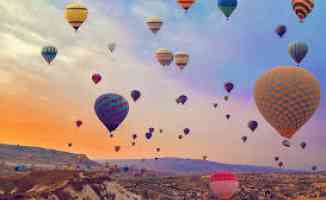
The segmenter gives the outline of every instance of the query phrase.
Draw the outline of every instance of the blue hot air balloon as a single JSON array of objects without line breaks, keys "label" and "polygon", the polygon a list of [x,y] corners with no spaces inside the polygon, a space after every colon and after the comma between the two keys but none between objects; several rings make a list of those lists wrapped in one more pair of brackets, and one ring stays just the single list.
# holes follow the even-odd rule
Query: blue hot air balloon
[{"label": "blue hot air balloon", "polygon": [[218,7],[223,13],[226,17],[228,19],[237,7],[238,3],[237,0],[217,0],[218,4]]},{"label": "blue hot air balloon", "polygon": [[49,65],[50,63],[51,65],[52,60],[53,61],[57,54],[57,50],[56,47],[52,46],[46,46],[42,48],[42,52],[41,53],[43,57]]},{"label": "blue hot air balloon", "polygon": [[147,140],[151,139],[152,135],[152,133],[148,132],[145,134],[146,139],[149,139]]},{"label": "blue hot air balloon", "polygon": [[124,120],[126,117],[129,111],[129,105],[127,100],[123,97],[117,94],[110,93],[99,96],[96,100],[95,105],[95,111],[99,119],[105,126],[109,131],[110,132],[114,131]]}]

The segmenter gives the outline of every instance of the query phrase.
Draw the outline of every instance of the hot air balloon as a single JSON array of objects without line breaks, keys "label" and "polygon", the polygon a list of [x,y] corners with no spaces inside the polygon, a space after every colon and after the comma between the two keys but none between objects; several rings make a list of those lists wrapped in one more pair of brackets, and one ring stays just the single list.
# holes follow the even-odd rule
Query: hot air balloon
[{"label": "hot air balloon", "polygon": [[227,114],[225,115],[227,119],[230,119],[231,115],[229,114]]},{"label": "hot air balloon", "polygon": [[109,137],[112,138],[115,136],[113,134],[109,134]]},{"label": "hot air balloon", "polygon": [[207,160],[207,156],[203,156],[203,160]]},{"label": "hot air balloon", "polygon": [[159,132],[162,133],[163,133],[163,129],[160,129]]},{"label": "hot air balloon", "polygon": [[301,23],[302,22],[303,22],[306,17],[310,14],[314,7],[314,0],[292,0],[292,7],[295,13],[298,17]]},{"label": "hot air balloon", "polygon": [[230,96],[224,96],[224,100],[227,101],[228,101],[229,97]]},{"label": "hot air balloon", "polygon": [[160,148],[156,148],[156,152],[160,152]]},{"label": "hot air balloon", "polygon": [[178,138],[178,139],[182,139],[183,137],[183,135],[179,135]]},{"label": "hot air balloon", "polygon": [[161,28],[163,24],[163,23],[162,19],[158,16],[151,16],[146,18],[146,23],[148,27],[154,35],[155,34],[161,29]]},{"label": "hot air balloon", "polygon": [[113,53],[116,48],[116,43],[113,42],[108,44],[108,48],[111,53]]},{"label": "hot air balloon", "polygon": [[155,129],[151,127],[151,128],[148,129],[150,133],[152,133],[156,130]]},{"label": "hot air balloon", "polygon": [[136,102],[141,96],[141,92],[138,90],[132,90],[131,92],[131,96],[134,102]]},{"label": "hot air balloon", "polygon": [[88,13],[88,9],[84,6],[78,3],[70,3],[65,6],[65,8],[64,15],[69,24],[77,31],[84,22],[86,20]]},{"label": "hot air balloon", "polygon": [[187,102],[188,98],[186,95],[183,95],[179,96],[176,100],[177,104],[181,104],[180,103],[183,105]]},{"label": "hot air balloon", "polygon": [[305,149],[306,147],[306,142],[302,142],[300,145],[302,149]]},{"label": "hot air balloon", "polygon": [[283,162],[279,162],[278,165],[280,168],[283,167],[284,163],[283,165]]},{"label": "hot air balloon", "polygon": [[237,192],[239,187],[239,183],[236,177],[233,173],[229,172],[218,172],[209,177],[209,184],[212,191],[218,198],[219,199],[223,200],[227,200],[231,199],[233,195]]},{"label": "hot air balloon", "polygon": [[251,121],[249,121],[248,124],[249,129],[253,132],[257,129],[258,125],[258,122],[253,120]]},{"label": "hot air balloon", "polygon": [[126,167],[123,167],[123,172],[125,172],[125,173],[129,171],[129,167],[128,166],[124,166]]},{"label": "hot air balloon", "polygon": [[188,63],[189,59],[189,55],[187,53],[181,52],[177,52],[177,54],[176,52],[174,56],[175,64],[180,68],[178,69],[183,70],[186,66]]},{"label": "hot air balloon", "polygon": [[244,136],[241,138],[244,143],[247,141],[247,136]]},{"label": "hot air balloon", "polygon": [[282,143],[283,146],[286,147],[290,147],[291,145],[290,141],[288,140],[283,140]]},{"label": "hot air balloon", "polygon": [[169,66],[173,60],[173,55],[171,51],[167,49],[161,48],[156,51],[155,56],[159,63],[163,66]]},{"label": "hot air balloon", "polygon": [[312,166],[312,171],[317,171],[317,166]]},{"label": "hot air balloon", "polygon": [[275,157],[274,159],[275,161],[279,161],[279,157]]},{"label": "hot air balloon", "polygon": [[136,140],[138,136],[136,135],[138,134],[133,134],[132,136],[133,140]]},{"label": "hot air balloon", "polygon": [[299,65],[303,59],[304,59],[307,54],[309,50],[309,48],[307,44],[303,42],[292,42],[294,43],[290,43],[288,47],[288,51],[290,55],[297,65]]},{"label": "hot air balloon", "polygon": [[119,152],[121,148],[120,146],[115,146],[114,148],[115,152]]},{"label": "hot air balloon", "polygon": [[44,47],[43,47],[41,52],[42,56],[48,64],[52,64],[51,63],[54,59],[56,56],[58,51],[57,51],[56,47],[52,46],[46,46]]},{"label": "hot air balloon", "polygon": [[160,159],[157,157],[155,157],[156,162],[158,160]]},{"label": "hot air balloon", "polygon": [[77,120],[76,122],[75,120],[75,124],[77,128],[81,127],[83,123],[81,120]]},{"label": "hot air balloon", "polygon": [[286,32],[287,30],[287,27],[284,25],[279,25],[276,29],[275,31],[277,35],[278,35],[281,39]]},{"label": "hot air balloon", "polygon": [[188,135],[190,133],[190,129],[189,128],[185,128],[183,132],[184,132],[185,135]]},{"label": "hot air balloon", "polygon": [[197,1],[195,0],[177,0],[177,2],[185,11],[186,13],[190,7]]},{"label": "hot air balloon", "polygon": [[100,74],[96,73],[92,75],[92,81],[96,84],[97,84],[102,80],[102,76]]},{"label": "hot air balloon", "polygon": [[110,93],[99,96],[96,100],[95,105],[95,111],[99,119],[105,126],[109,131],[110,132],[112,132],[117,129],[122,122],[123,122],[127,115],[129,111],[129,105],[127,100],[123,97],[117,94]]},{"label": "hot air balloon", "polygon": [[226,90],[229,94],[234,88],[234,84],[230,82],[228,82],[224,84],[225,91]]},{"label": "hot air balloon", "polygon": [[68,147],[72,147],[72,143],[68,143]]},{"label": "hot air balloon", "polygon": [[146,139],[148,139],[148,140],[152,138],[152,133],[149,132],[145,134]]},{"label": "hot air balloon", "polygon": [[219,107],[218,106],[218,103],[214,103],[213,106],[215,108]]},{"label": "hot air balloon", "polygon": [[228,20],[231,15],[237,7],[238,3],[237,0],[218,0],[218,7],[223,13],[227,19]]},{"label": "hot air balloon", "polygon": [[274,127],[279,133],[282,136],[289,139],[309,120],[318,107],[320,102],[320,86],[318,80],[305,69],[296,67],[286,67],[276,67],[268,71],[257,80],[254,91],[254,98],[259,111],[270,125]]},{"label": "hot air balloon", "polygon": [[135,144],[137,143],[133,141],[131,144],[133,146],[137,145]]}]

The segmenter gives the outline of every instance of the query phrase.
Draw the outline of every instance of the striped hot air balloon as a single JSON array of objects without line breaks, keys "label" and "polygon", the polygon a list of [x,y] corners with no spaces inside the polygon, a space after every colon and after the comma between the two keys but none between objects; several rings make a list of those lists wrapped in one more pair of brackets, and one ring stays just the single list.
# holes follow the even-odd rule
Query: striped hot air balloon
[{"label": "striped hot air balloon", "polygon": [[320,86],[319,81],[315,79],[315,77],[303,68],[288,66],[279,66],[268,71],[257,80],[255,85],[254,94],[255,101],[259,111],[270,125],[278,131],[280,135],[288,139],[290,139],[312,116],[319,106],[320,102]]},{"label": "striped hot air balloon", "polygon": [[294,43],[290,43],[288,47],[288,51],[293,60],[295,61],[298,66],[304,58],[307,54],[309,50],[309,48],[307,44],[303,42],[292,42]]},{"label": "striped hot air balloon", "polygon": [[173,54],[170,50],[162,48],[161,48],[157,50],[155,54],[156,58],[158,61],[162,66],[166,66],[170,65],[173,60]]},{"label": "striped hot air balloon", "polygon": [[69,24],[77,31],[84,22],[86,20],[88,13],[88,9],[84,6],[78,3],[70,3],[65,6],[65,8],[64,15]]},{"label": "striped hot air balloon", "polygon": [[159,16],[151,16],[146,18],[146,23],[148,27],[151,31],[154,35],[155,34],[160,30],[162,25],[163,25],[163,21],[162,20]]},{"label": "striped hot air balloon", "polygon": [[218,172],[209,177],[210,187],[213,192],[219,199],[224,200],[228,200],[232,198],[232,197],[237,191],[239,187],[239,183],[236,177],[233,173],[229,172]]},{"label": "striped hot air balloon", "polygon": [[57,50],[56,47],[52,46],[47,46],[43,47],[41,52],[42,56],[48,64],[51,64],[52,60],[53,61],[57,54]]},{"label": "striped hot air balloon", "polygon": [[123,97],[117,94],[109,93],[98,97],[96,100],[95,105],[95,111],[99,119],[105,126],[109,131],[110,132],[114,131],[123,122],[127,115],[129,111],[129,105],[127,100]]},{"label": "striped hot air balloon", "polygon": [[186,13],[190,7],[197,1],[195,0],[177,0],[177,2],[185,11]]},{"label": "striped hot air balloon", "polygon": [[292,7],[295,13],[298,17],[301,23],[302,22],[303,22],[305,18],[309,15],[314,7],[314,0],[292,0]]},{"label": "striped hot air balloon", "polygon": [[175,64],[180,68],[178,69],[183,70],[186,66],[188,64],[189,58],[189,54],[188,54],[184,52],[177,52],[177,54],[176,52],[174,56]]}]

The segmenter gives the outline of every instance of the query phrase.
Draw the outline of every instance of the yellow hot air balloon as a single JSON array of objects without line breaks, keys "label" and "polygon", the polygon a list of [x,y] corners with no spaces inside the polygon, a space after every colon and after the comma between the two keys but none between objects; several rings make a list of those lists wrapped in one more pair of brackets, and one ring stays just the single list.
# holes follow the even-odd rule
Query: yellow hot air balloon
[{"label": "yellow hot air balloon", "polygon": [[254,98],[259,111],[263,116],[279,133],[282,136],[289,139],[310,119],[319,106],[320,102],[320,86],[319,81],[315,79],[315,77],[306,70],[302,68],[290,66],[279,66],[268,71],[257,80],[254,91]]},{"label": "yellow hot air balloon", "polygon": [[87,17],[88,13],[88,9],[84,6],[78,3],[70,3],[65,6],[65,10],[64,15],[69,24],[77,31],[82,24],[83,24]]}]

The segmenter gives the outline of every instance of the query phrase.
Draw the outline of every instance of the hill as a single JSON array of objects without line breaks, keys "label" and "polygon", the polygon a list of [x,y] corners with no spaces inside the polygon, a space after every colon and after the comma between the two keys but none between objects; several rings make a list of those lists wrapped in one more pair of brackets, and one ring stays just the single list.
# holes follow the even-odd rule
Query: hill
[{"label": "hill", "polygon": [[[261,166],[247,165],[227,164],[210,161],[192,159],[172,158],[160,158],[159,160],[149,159],[141,160],[137,159],[115,160],[106,160],[111,164],[116,164],[120,166],[133,166],[137,168],[144,168],[149,170],[175,174],[203,174],[212,172],[217,171],[229,171],[245,173],[249,173],[253,172],[253,173],[290,172],[299,172],[299,170],[285,169],[276,168],[272,167]],[[104,161],[97,161],[100,162],[106,162]]]}]

